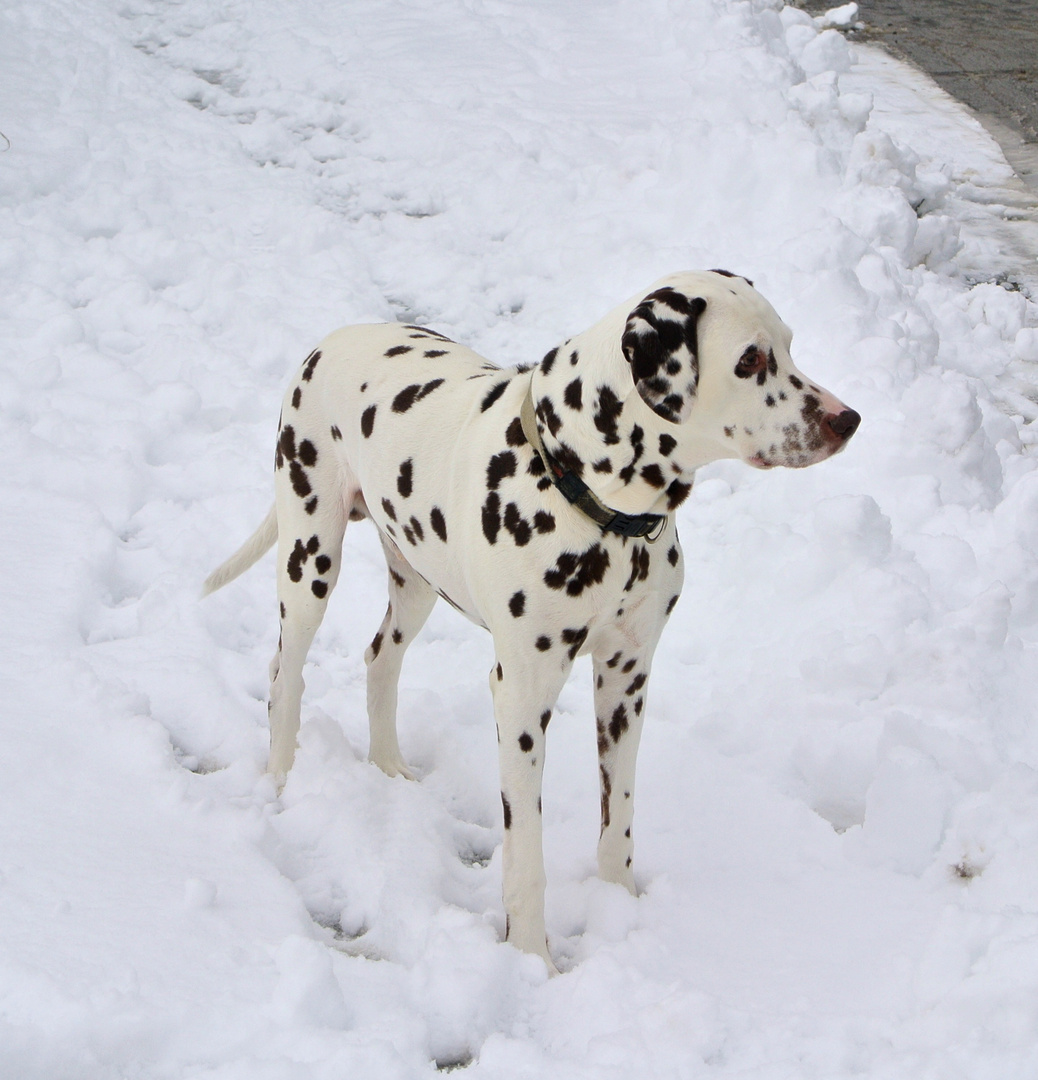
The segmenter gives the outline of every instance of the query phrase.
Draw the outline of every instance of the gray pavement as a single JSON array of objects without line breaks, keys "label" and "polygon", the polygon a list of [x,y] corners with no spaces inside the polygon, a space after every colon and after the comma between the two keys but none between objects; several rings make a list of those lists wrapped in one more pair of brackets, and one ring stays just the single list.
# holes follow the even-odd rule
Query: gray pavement
[{"label": "gray pavement", "polygon": [[[1006,157],[1025,184],[1038,193],[1038,0],[858,0],[860,27],[846,31],[850,39],[883,46],[894,55],[921,68],[951,95],[971,107],[1002,147]],[[815,15],[838,5],[839,0],[794,0]]]},{"label": "gray pavement", "polygon": [[866,29],[856,32],[859,38],[879,43],[925,70],[941,87],[982,115],[993,116],[1027,143],[1038,143],[1038,0],[859,0],[860,18]]}]

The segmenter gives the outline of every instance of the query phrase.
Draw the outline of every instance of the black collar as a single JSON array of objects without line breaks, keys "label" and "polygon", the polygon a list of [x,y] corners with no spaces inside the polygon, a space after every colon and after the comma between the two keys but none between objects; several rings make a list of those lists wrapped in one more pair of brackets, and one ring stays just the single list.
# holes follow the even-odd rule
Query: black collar
[{"label": "black collar", "polygon": [[568,501],[601,527],[605,531],[612,531],[627,537],[646,537],[648,543],[654,543],[664,531],[668,515],[646,513],[637,515],[630,515],[605,506],[582,480],[572,472],[564,470],[546,451],[537,429],[533,400],[531,385],[526,394],[520,414],[520,422],[526,438],[542,459],[552,482]]}]

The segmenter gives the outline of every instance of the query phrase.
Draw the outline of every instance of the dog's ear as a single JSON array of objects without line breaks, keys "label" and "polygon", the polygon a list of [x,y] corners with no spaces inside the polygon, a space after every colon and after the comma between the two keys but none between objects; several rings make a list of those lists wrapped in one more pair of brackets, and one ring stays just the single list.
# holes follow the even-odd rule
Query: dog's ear
[{"label": "dog's ear", "polygon": [[622,349],[631,369],[637,391],[648,406],[665,420],[679,424],[688,418],[696,393],[699,375],[697,333],[698,320],[706,306],[705,298],[691,298],[668,286],[648,295],[628,317],[622,340]]}]

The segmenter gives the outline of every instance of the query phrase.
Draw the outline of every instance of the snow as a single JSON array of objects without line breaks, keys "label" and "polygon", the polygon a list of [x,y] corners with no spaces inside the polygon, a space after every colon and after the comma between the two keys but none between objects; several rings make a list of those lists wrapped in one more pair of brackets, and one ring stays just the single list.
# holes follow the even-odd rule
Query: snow
[{"label": "snow", "polygon": [[[997,147],[970,116],[920,75],[847,41],[833,28],[855,18],[848,4],[821,22],[776,0],[568,3],[282,0],[10,0],[0,13],[0,325],[4,518],[0,522],[3,783],[0,804],[0,1073],[25,1080],[411,1078],[455,1067],[474,1077],[1025,1077],[1038,1071],[1038,746],[1034,701],[1038,631],[1038,384],[1034,254],[1021,195]],[[401,743],[421,782],[392,781],[367,764],[362,653],[384,610],[384,569],[371,529],[348,530],[349,567],[310,658],[298,760],[280,799],[264,776],[266,668],[277,634],[270,560],[202,604],[200,580],[254,529],[270,502],[273,427],[286,378],[319,338],[345,322],[420,319],[503,363],[530,361],[666,271],[718,265],[751,276],[795,332],[796,363],[863,414],[848,452],[808,471],[759,473],[732,462],[704,468],[680,519],[688,582],[657,655],[639,770],[637,899],[593,877],[598,804],[589,671],[580,663],[553,719],[544,798],[548,928],[561,977],[501,942],[500,821],[487,637],[441,604],[408,655],[401,690]]]}]

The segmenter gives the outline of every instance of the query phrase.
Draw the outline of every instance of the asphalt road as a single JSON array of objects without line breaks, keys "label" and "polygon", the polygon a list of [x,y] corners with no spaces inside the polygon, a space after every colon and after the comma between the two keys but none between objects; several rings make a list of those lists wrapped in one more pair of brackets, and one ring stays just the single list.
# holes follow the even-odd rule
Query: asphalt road
[{"label": "asphalt road", "polygon": [[992,116],[1015,132],[1024,142],[1038,144],[1038,0],[858,0],[863,29],[852,36],[882,45],[926,71],[945,90],[983,115]]}]

